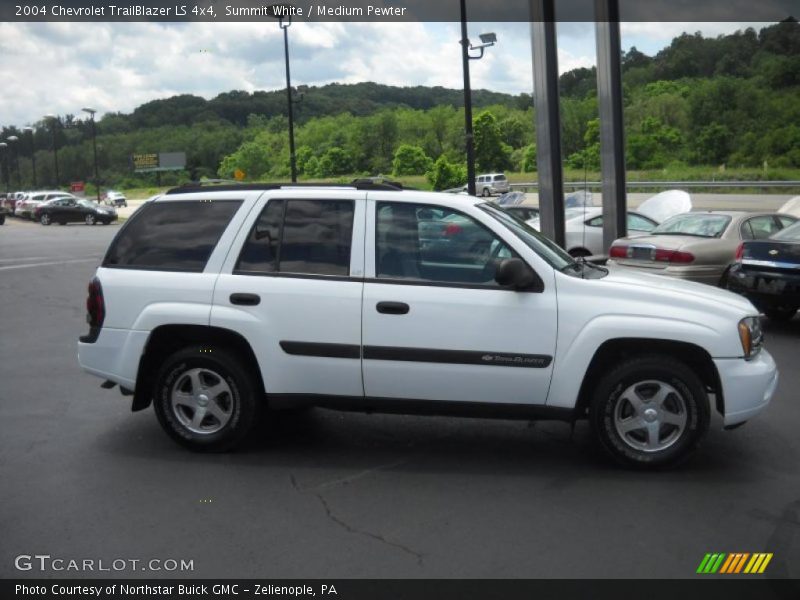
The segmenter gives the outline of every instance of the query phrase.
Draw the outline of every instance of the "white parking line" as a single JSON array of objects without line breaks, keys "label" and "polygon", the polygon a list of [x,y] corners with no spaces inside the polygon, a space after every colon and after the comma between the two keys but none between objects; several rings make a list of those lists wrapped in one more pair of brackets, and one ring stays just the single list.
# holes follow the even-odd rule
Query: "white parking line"
[{"label": "white parking line", "polygon": [[84,262],[96,262],[100,260],[100,256],[95,258],[90,258],[61,261],[45,262],[14,265],[0,267],[0,271],[33,267],[46,266],[59,265]]},{"label": "white parking line", "polygon": [[57,257],[41,256],[36,257],[22,257],[12,258],[0,259],[0,263],[6,262],[25,261],[38,260],[49,259],[53,259]]}]

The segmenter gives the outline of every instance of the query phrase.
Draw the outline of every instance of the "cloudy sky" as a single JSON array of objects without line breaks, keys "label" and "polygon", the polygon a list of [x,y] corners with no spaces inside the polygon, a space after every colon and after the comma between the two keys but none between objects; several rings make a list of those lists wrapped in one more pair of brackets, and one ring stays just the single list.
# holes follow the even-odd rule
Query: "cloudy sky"
[{"label": "cloudy sky", "polygon": [[[209,98],[227,90],[271,90],[285,86],[282,35],[276,23],[4,23],[0,23],[0,124],[29,125],[48,113],[79,114],[82,107],[91,106],[101,112],[129,112],[143,102],[186,92]],[[293,83],[310,85],[372,81],[395,85],[438,85],[455,88],[462,87],[458,23],[299,23],[295,22],[290,29]],[[476,40],[478,32],[493,31],[498,34],[498,45],[488,50],[483,60],[471,62],[473,87],[513,93],[532,92],[531,58],[529,25],[518,23],[470,24],[470,36]],[[746,23],[660,23],[623,23],[623,48],[634,46],[652,56],[683,31],[700,31],[709,37],[760,24]],[[590,23],[563,23],[558,26],[560,71],[595,64],[594,26]]]}]

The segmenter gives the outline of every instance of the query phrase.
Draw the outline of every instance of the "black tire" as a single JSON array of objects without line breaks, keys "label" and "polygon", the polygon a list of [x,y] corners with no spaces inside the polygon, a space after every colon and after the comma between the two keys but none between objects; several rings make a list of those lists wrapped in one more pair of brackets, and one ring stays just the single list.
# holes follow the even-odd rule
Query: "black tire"
[{"label": "black tire", "polygon": [[43,213],[40,217],[39,221],[43,226],[47,226],[51,225],[52,221],[52,220],[49,214],[45,213]]},{"label": "black tire", "polygon": [[793,319],[798,310],[798,307],[780,307],[774,308],[764,309],[764,314],[771,320],[778,322],[787,322]]},{"label": "black tire", "polygon": [[5,221],[5,213],[0,213],[0,225],[4,225]]},{"label": "black tire", "polygon": [[490,190],[488,188],[484,187],[482,191],[482,196],[485,197],[489,197],[491,194]]},{"label": "black tire", "polygon": [[94,215],[90,214],[87,214],[84,220],[86,225],[96,225],[97,221],[97,220]]},{"label": "black tire", "polygon": [[[243,360],[235,352],[223,347],[192,346],[179,350],[165,360],[156,379],[154,390],[154,408],[160,424],[170,437],[188,449],[200,452],[222,452],[230,450],[241,444],[248,436],[257,422],[262,402],[259,382],[251,375]],[[211,382],[219,381],[227,385],[229,392],[223,394],[230,415],[226,423],[219,430],[203,433],[191,430],[185,422],[191,415],[187,415],[184,409],[173,407],[172,394],[180,390],[179,386],[197,370],[214,374],[209,376]],[[203,423],[210,419],[213,430],[215,416],[203,417]]]},{"label": "black tire", "polygon": [[[696,448],[708,430],[710,419],[710,409],[705,387],[697,375],[685,364],[667,355],[651,355],[625,360],[614,367],[597,383],[590,405],[590,423],[601,446],[614,459],[625,466],[641,468],[655,468],[673,466],[685,460]],[[662,416],[656,417],[658,431],[655,435],[658,440],[665,434],[664,447],[645,450],[634,446],[639,444],[646,445],[649,439],[646,427],[638,428],[623,435],[618,428],[618,418],[631,403],[622,397],[625,392],[632,389],[638,398],[656,385],[661,385],[665,391],[671,387],[673,391],[667,394],[664,403],[673,403],[683,408],[673,414],[686,418],[682,429],[676,425],[661,423]],[[651,397],[643,400],[642,406],[649,410],[655,409],[658,402],[650,403],[655,398]],[[634,437],[640,435],[643,441],[639,441]],[[643,416],[639,419],[644,423],[647,419]]]},{"label": "black tire", "polygon": [[67,222],[62,220],[57,222],[61,226],[63,226],[67,224]]}]

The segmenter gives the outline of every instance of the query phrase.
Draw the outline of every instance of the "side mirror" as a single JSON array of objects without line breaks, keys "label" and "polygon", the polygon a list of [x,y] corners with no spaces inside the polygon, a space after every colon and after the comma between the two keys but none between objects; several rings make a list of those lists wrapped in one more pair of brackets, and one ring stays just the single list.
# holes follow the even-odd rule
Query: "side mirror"
[{"label": "side mirror", "polygon": [[[541,282],[529,266],[524,263],[520,258],[508,258],[500,261],[497,266],[495,274],[495,281],[500,285],[506,287],[512,287],[517,290],[525,290],[537,288],[535,291],[541,291]],[[540,285],[535,286],[536,282]]]}]

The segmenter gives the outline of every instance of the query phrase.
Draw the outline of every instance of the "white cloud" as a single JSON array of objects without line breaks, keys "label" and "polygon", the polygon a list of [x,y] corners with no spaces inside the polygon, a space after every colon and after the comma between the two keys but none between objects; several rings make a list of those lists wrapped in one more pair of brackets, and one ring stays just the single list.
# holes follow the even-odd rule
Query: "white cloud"
[{"label": "white cloud", "polygon": [[[230,23],[5,23],[0,23],[0,81],[4,82],[0,102],[0,120],[22,126],[39,120],[45,113],[78,114],[83,106],[91,106],[103,112],[129,112],[144,102],[177,94],[193,94],[209,98],[237,88],[249,91],[278,89],[285,85],[282,33],[276,22]],[[295,23],[289,29],[293,84],[319,85],[331,82],[373,81],[396,85],[436,85],[461,88],[460,27],[455,23]],[[470,23],[470,37],[476,39],[479,32],[496,31],[499,43],[487,50],[483,60],[471,61],[472,87],[514,93],[532,91],[530,29],[527,23]],[[592,24],[559,24],[559,66],[561,72],[595,64]],[[626,41],[659,39],[659,48],[684,30],[702,30],[705,35],[715,35],[753,24],[627,23],[621,27]]]}]

